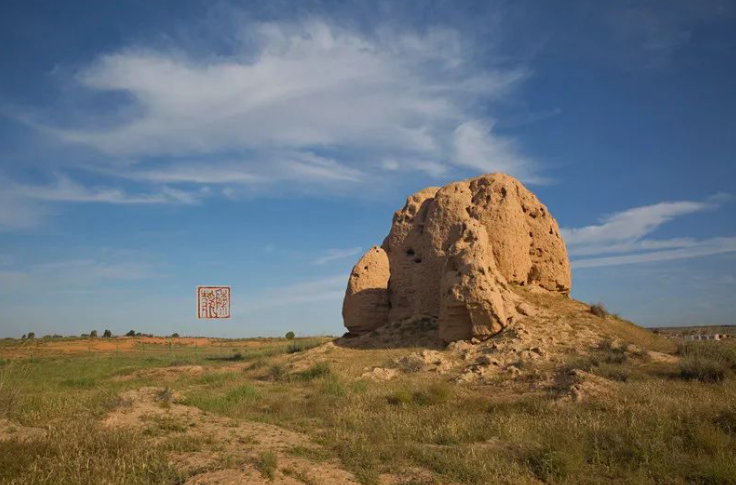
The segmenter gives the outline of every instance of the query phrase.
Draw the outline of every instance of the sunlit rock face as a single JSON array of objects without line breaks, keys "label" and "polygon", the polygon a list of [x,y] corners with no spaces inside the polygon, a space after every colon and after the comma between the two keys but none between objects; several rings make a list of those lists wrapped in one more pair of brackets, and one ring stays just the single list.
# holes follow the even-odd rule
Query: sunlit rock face
[{"label": "sunlit rock face", "polygon": [[391,230],[380,248],[374,247],[363,256],[351,273],[343,307],[344,322],[351,334],[365,333],[386,324],[419,317],[437,318],[441,337],[446,341],[489,336],[499,332],[517,317],[516,307],[522,303],[508,284],[532,286],[540,290],[569,294],[571,282],[570,265],[557,222],[536,196],[515,179],[505,174],[493,173],[463,181],[451,183],[441,188],[431,187],[411,195],[403,208],[395,213]]}]

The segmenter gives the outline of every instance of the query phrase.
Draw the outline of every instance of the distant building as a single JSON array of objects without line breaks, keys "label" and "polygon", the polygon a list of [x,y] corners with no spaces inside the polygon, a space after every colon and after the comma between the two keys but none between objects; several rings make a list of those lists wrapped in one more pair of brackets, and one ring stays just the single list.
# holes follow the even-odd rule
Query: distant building
[{"label": "distant building", "polygon": [[713,341],[713,340],[717,341],[728,337],[724,334],[713,333],[715,334],[692,334],[683,336],[684,340],[689,341]]}]

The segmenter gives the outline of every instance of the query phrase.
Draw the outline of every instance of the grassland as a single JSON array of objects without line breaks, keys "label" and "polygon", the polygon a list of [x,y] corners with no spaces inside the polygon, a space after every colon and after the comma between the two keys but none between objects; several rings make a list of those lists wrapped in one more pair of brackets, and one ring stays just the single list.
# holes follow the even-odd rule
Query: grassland
[{"label": "grassland", "polygon": [[[472,385],[455,384],[447,375],[412,372],[383,383],[358,378],[370,363],[388,362],[415,349],[362,350],[333,347],[324,352],[307,351],[326,339],[270,340],[254,341],[216,341],[194,347],[182,344],[129,346],[125,351],[53,351],[40,345],[5,340],[0,347],[0,465],[0,483],[77,484],[199,483],[196,476],[206,470],[214,484],[219,470],[254,470],[250,483],[342,483],[333,478],[319,478],[318,469],[332,463],[362,484],[615,483],[719,484],[736,483],[736,346],[731,342],[705,342],[680,346],[671,362],[624,355],[605,343],[588,356],[571,356],[563,369],[552,370],[547,376],[580,368],[613,383],[612,391],[580,401],[566,398],[568,386],[541,384],[542,376]],[[135,415],[134,393],[143,388],[154,389],[155,413],[142,417],[140,427],[107,426],[111,413],[123,418]],[[307,441],[284,444],[264,435],[277,427],[286,431]],[[211,457],[206,466],[185,466],[173,457]]]}]

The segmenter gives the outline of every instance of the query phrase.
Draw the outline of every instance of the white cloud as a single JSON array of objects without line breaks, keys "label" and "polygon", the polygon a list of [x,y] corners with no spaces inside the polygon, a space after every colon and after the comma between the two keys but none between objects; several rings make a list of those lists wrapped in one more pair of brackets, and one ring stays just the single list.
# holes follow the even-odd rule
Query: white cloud
[{"label": "white cloud", "polygon": [[[562,229],[561,232],[573,259],[572,266],[577,269],[691,258],[726,253],[736,251],[736,237],[719,237],[704,239],[697,239],[685,237],[665,239],[657,239],[647,238],[664,224],[678,217],[714,209],[731,198],[727,195],[718,194],[702,202],[685,201],[661,203],[630,209],[604,218],[600,224],[573,229]],[[600,256],[605,254],[617,254],[614,256]]]},{"label": "white cloud", "polygon": [[133,180],[157,183],[166,183],[170,184],[181,183],[212,184],[237,184],[241,183],[254,184],[264,181],[259,175],[248,172],[236,162],[223,162],[216,166],[212,166],[204,163],[188,162],[180,162],[151,169],[144,168],[122,169],[116,168],[112,174]]},{"label": "white cloud", "polygon": [[5,195],[14,198],[14,203],[26,201],[57,202],[105,203],[116,204],[156,204],[172,202],[192,203],[196,201],[196,197],[181,190],[168,187],[161,188],[159,192],[147,194],[130,194],[119,188],[101,187],[89,188],[61,175],[56,177],[54,183],[43,185],[31,185],[5,181],[0,184]]},{"label": "white cloud", "polygon": [[54,203],[96,203],[134,205],[157,204],[196,204],[203,197],[208,195],[209,191],[206,186],[194,191],[188,191],[168,186],[160,186],[153,192],[132,194],[120,188],[102,187],[87,187],[74,181],[63,175],[58,175],[51,184],[26,184],[13,181],[0,177],[0,230],[12,231],[31,230],[43,224],[52,210]]},{"label": "white cloud", "polygon": [[512,139],[498,136],[492,133],[493,125],[476,121],[466,121],[455,129],[453,138],[455,161],[459,164],[473,168],[481,172],[503,172],[524,179],[530,179],[531,162],[521,155],[515,143]]},{"label": "white cloud", "polygon": [[715,204],[708,202],[684,202],[668,202],[634,208],[614,214],[603,219],[600,224],[574,229],[562,229],[562,234],[567,244],[572,247],[571,252],[575,251],[575,246],[592,247],[599,246],[603,252],[608,245],[635,242],[654,231],[663,224],[677,217],[714,208]]},{"label": "white cloud", "polygon": [[673,260],[686,259],[732,252],[736,252],[736,237],[721,237],[701,240],[688,247],[637,254],[633,254],[576,260],[572,262],[572,266],[577,269],[607,266],[642,263]]},{"label": "white cloud", "polygon": [[314,265],[323,265],[331,262],[348,258],[353,257],[361,253],[362,250],[361,247],[353,247],[355,248],[343,249],[331,249],[327,250],[325,254],[315,259],[313,262]]},{"label": "white cloud", "polygon": [[99,285],[114,282],[139,281],[165,277],[160,268],[148,263],[118,259],[91,258],[54,261],[36,264],[22,268],[12,267],[0,269],[0,286],[7,288],[15,293],[31,291],[36,292],[55,292],[83,290],[96,290],[100,289]]},{"label": "white cloud", "polygon": [[268,290],[261,295],[239,306],[239,310],[234,310],[234,314],[257,310],[292,306],[320,301],[327,301],[331,300],[340,301],[344,296],[347,283],[347,277],[343,275],[315,279],[311,281],[289,284]]},{"label": "white cloud", "polygon": [[[496,170],[531,178],[531,162],[520,154],[513,141],[491,132],[492,125],[476,121],[476,111],[509,94],[529,74],[523,67],[508,69],[481,68],[468,56],[472,51],[456,31],[435,28],[423,35],[397,34],[384,29],[365,35],[319,21],[249,25],[247,38],[256,42],[237,41],[230,57],[196,57],[183,52],[138,48],[105,54],[79,72],[76,79],[84,90],[125,93],[127,101],[103,123],[97,115],[95,126],[38,126],[63,140],[91,147],[107,154],[107,160],[132,159],[141,163],[123,168],[109,163],[117,175],[159,183],[216,183],[251,184],[284,179],[312,183],[351,183],[400,167],[423,171],[435,177],[444,174],[450,164],[477,172]],[[232,33],[234,39],[245,37],[239,32]]]}]

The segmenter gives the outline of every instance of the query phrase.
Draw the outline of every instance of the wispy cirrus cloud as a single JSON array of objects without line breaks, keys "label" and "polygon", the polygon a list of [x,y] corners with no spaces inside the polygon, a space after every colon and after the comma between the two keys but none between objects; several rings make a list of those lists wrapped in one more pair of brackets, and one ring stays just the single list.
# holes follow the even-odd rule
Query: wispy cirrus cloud
[{"label": "wispy cirrus cloud", "polygon": [[31,185],[18,183],[6,183],[3,190],[17,198],[35,201],[56,202],[101,203],[118,204],[157,204],[170,202],[191,203],[196,202],[196,196],[175,188],[167,187],[160,188],[158,192],[154,193],[131,194],[119,188],[101,187],[88,187],[76,182],[65,176],[59,175],[52,184]]},{"label": "wispy cirrus cloud", "polygon": [[241,310],[234,310],[234,314],[238,311],[249,311],[292,306],[308,303],[331,300],[339,302],[344,297],[347,280],[344,275],[337,275],[318,278],[313,280],[296,283],[291,283],[275,288],[271,288],[258,297],[239,305]]},{"label": "wispy cirrus cloud", "polygon": [[569,228],[561,230],[572,259],[573,268],[586,268],[691,258],[736,251],[736,237],[720,237],[701,239],[685,237],[665,239],[656,239],[648,237],[664,224],[679,217],[716,209],[730,199],[730,195],[718,194],[704,201],[689,201],[667,202],[633,208],[605,217],[599,224],[578,228]]},{"label": "wispy cirrus cloud", "polygon": [[324,265],[332,262],[349,258],[356,256],[361,253],[362,250],[361,247],[353,247],[355,248],[339,249],[331,249],[327,250],[325,254],[315,259],[311,264],[318,265]]},{"label": "wispy cirrus cloud", "polygon": [[89,187],[79,183],[64,175],[57,175],[51,183],[39,183],[31,184],[14,181],[0,176],[0,230],[26,230],[33,229],[44,222],[55,203],[95,203],[125,205],[170,204],[195,204],[209,192],[205,187],[194,191],[167,186],[160,186],[151,191],[142,193],[132,193],[116,187],[99,186]]},{"label": "wispy cirrus cloud", "polygon": [[727,253],[736,252],[736,237],[718,237],[700,240],[692,240],[685,246],[672,249],[632,254],[628,254],[577,260],[573,261],[572,266],[577,269],[642,263],[686,259]]},{"label": "wispy cirrus cloud", "polygon": [[100,257],[93,258],[58,260],[34,264],[23,267],[12,265],[0,269],[0,285],[4,288],[8,288],[8,294],[12,295],[30,292],[34,294],[83,290],[95,290],[100,289],[100,285],[110,285],[117,282],[144,281],[166,277],[165,272],[159,267],[153,263],[129,260],[117,257]]},{"label": "wispy cirrus cloud", "polygon": [[527,67],[479,67],[470,56],[472,50],[459,32],[437,27],[420,34],[379,29],[366,34],[315,19],[309,21],[253,24],[231,33],[232,55],[204,57],[177,50],[142,47],[123,49],[103,55],[78,71],[75,80],[83,92],[126,93],[126,98],[102,123],[98,112],[94,126],[64,126],[30,122],[37,128],[66,142],[101,151],[98,166],[117,159],[134,160],[132,165],[107,164],[107,168],[124,177],[167,183],[204,183],[255,184],[285,180],[300,184],[321,183],[348,184],[386,175],[380,160],[391,159],[395,170],[421,170],[434,175],[451,170],[502,171],[527,179],[533,178],[534,165],[509,138],[498,135],[492,122],[477,119],[477,105],[492,106],[495,101],[510,94],[529,74]]}]

